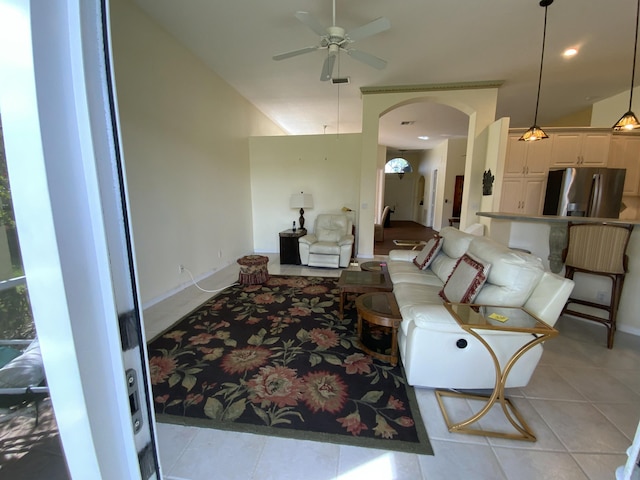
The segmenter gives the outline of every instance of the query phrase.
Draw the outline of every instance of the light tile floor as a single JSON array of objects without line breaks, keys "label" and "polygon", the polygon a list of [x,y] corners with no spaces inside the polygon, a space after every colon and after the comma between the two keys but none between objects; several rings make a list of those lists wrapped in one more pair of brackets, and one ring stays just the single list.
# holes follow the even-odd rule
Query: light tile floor
[{"label": "light tile floor", "polygon": [[[527,388],[509,390],[510,396],[538,437],[535,443],[448,433],[432,389],[416,388],[420,408],[436,455],[426,456],[328,444],[164,424],[157,425],[161,463],[166,480],[235,479],[381,480],[394,479],[520,479],[612,479],[616,468],[626,462],[626,450],[631,443],[640,417],[640,338],[618,331],[613,350],[606,349],[604,328],[596,324],[569,318],[561,318],[556,325],[562,334],[546,344],[543,356]],[[145,326],[148,340],[212,296],[192,286],[145,311]],[[271,274],[339,276],[340,270],[318,269],[278,264],[278,256],[273,256],[268,266]],[[229,266],[199,284],[207,290],[224,287],[237,279],[237,266]],[[448,406],[452,417],[469,415],[479,407],[466,401],[453,400]],[[506,423],[499,410],[494,409],[481,421],[484,428],[502,428]]]}]

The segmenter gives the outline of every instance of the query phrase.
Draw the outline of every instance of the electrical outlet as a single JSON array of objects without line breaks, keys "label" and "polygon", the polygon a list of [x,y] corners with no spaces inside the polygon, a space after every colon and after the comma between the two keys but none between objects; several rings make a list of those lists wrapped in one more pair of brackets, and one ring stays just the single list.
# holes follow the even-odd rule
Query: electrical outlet
[{"label": "electrical outlet", "polygon": [[184,273],[185,268],[184,265],[180,264],[179,267],[179,272],[180,274]]}]

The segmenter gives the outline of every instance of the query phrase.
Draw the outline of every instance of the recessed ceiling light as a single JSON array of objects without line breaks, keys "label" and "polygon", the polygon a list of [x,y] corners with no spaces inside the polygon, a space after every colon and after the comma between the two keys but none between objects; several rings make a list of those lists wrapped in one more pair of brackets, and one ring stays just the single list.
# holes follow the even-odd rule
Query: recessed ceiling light
[{"label": "recessed ceiling light", "polygon": [[430,138],[427,136],[418,136],[418,139],[423,140],[427,140]]},{"label": "recessed ceiling light", "polygon": [[571,57],[577,54],[578,52],[579,51],[575,48],[568,48],[563,52],[563,56],[566,57]]}]

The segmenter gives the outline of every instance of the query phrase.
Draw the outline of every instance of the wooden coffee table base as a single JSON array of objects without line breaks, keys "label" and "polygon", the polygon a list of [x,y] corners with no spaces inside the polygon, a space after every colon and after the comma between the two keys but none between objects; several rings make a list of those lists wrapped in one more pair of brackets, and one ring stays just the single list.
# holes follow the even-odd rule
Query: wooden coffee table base
[{"label": "wooden coffee table base", "polygon": [[[395,298],[392,292],[374,292],[359,296],[356,301],[356,305],[358,317],[357,332],[360,348],[370,355],[380,360],[388,362],[394,366],[398,364],[398,355],[397,332],[402,320]],[[368,348],[363,341],[363,321],[373,325],[391,329],[391,350],[390,354],[385,354]]]}]

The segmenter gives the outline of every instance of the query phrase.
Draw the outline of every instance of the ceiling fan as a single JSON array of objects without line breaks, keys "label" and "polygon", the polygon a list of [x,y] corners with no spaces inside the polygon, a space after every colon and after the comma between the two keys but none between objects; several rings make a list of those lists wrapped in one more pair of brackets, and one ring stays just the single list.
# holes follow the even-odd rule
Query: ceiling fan
[{"label": "ceiling fan", "polygon": [[327,81],[331,79],[336,58],[341,49],[351,57],[379,70],[383,70],[388,62],[373,55],[353,48],[349,48],[352,43],[374,35],[389,29],[391,25],[387,18],[382,17],[348,32],[343,28],[336,25],[336,17],[335,0],[333,0],[333,22],[331,27],[324,27],[310,12],[297,11],[295,17],[320,36],[319,44],[273,56],[273,60],[281,60],[318,50],[327,49],[327,55],[322,68],[320,80]]}]

